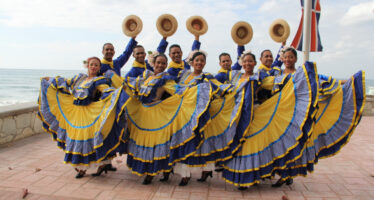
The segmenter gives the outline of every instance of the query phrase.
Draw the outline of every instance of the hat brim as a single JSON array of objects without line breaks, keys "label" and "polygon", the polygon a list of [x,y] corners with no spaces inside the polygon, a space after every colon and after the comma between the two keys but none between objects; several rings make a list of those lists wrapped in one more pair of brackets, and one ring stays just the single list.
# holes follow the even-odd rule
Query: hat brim
[{"label": "hat brim", "polygon": [[176,19],[173,15],[168,14],[164,14],[160,16],[159,16],[156,22],[156,26],[158,31],[162,36],[167,37],[168,37],[174,34],[176,31],[178,27],[178,23]]},{"label": "hat brim", "polygon": [[122,30],[125,35],[130,37],[134,37],[138,35],[141,32],[143,25],[142,21],[138,16],[134,15],[129,15],[123,20],[122,25]]},{"label": "hat brim", "polygon": [[276,42],[280,43],[285,42],[288,38],[290,34],[290,27],[289,25],[285,20],[281,19],[276,19],[270,26],[269,31],[270,37]]},{"label": "hat brim", "polygon": [[[240,22],[235,23],[232,28],[231,31],[231,35],[234,42],[241,46],[242,46],[250,42],[253,36],[253,30],[250,24],[246,22],[242,21],[238,21]],[[243,35],[240,35],[241,34]]]},{"label": "hat brim", "polygon": [[[191,16],[191,17],[187,19],[186,24],[187,30],[194,35],[201,35],[205,34],[208,30],[208,25],[204,18],[200,16]],[[195,23],[200,25],[200,29],[195,29],[194,26]]]}]

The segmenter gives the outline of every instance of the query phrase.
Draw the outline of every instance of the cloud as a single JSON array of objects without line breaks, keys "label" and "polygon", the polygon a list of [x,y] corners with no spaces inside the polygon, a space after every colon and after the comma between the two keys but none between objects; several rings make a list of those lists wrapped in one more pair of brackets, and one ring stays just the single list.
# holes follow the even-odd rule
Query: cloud
[{"label": "cloud", "polygon": [[[180,44],[184,53],[184,57],[188,55],[194,38],[187,30],[185,24],[187,18],[193,15],[202,15],[208,23],[209,28],[207,33],[199,38],[202,43],[201,49],[208,52],[207,64],[205,70],[214,73],[218,71],[218,55],[222,52],[230,52],[232,59],[236,58],[236,45],[231,38],[231,28],[236,22],[241,20],[249,22],[252,26],[254,34],[252,41],[246,45],[246,49],[251,49],[257,56],[257,61],[261,50],[270,49],[275,53],[279,49],[279,44],[272,41],[268,32],[269,26],[276,18],[283,18],[288,22],[291,28],[291,33],[287,43],[291,43],[299,24],[301,13],[300,1],[290,0],[232,0],[228,1],[220,0],[172,0],[144,0],[140,1],[132,0],[113,0],[109,2],[105,0],[78,0],[72,1],[46,0],[0,0],[0,42],[4,48],[0,48],[1,61],[0,67],[41,68],[63,67],[60,69],[81,67],[81,60],[91,56],[101,56],[101,45],[106,42],[112,42],[116,48],[117,56],[123,50],[129,38],[123,35],[121,29],[122,20],[128,15],[135,14],[143,20],[143,29],[136,39],[148,50],[155,50],[162,36],[157,31],[155,23],[158,16],[165,13],[169,13],[175,16],[179,23],[177,32],[168,39],[169,44]],[[347,77],[353,71],[364,69],[368,71],[367,75],[373,77],[374,69],[369,68],[370,59],[374,57],[374,43],[369,33],[374,32],[374,26],[368,26],[367,22],[373,20],[369,12],[373,4],[366,1],[359,0],[352,6],[352,0],[342,0],[338,2],[321,1],[322,12],[320,22],[320,31],[324,52],[311,54],[312,60],[317,62],[318,66],[322,66],[319,71],[328,74],[336,73],[340,77]],[[302,55],[300,51],[298,65],[302,64]],[[132,59],[124,67],[129,70]],[[347,24],[354,24],[355,28],[347,28]],[[341,66],[344,66],[350,70],[341,70]]]},{"label": "cloud", "polygon": [[96,30],[103,30],[118,31],[118,23],[122,21],[127,15],[134,14],[139,15],[145,23],[149,21],[154,22],[157,17],[164,13],[170,13],[178,16],[187,16],[193,14],[200,14],[205,15],[211,13],[225,13],[225,10],[231,10],[235,7],[238,7],[238,4],[227,2],[223,2],[213,3],[213,1],[192,3],[187,0],[183,0],[173,3],[165,0],[159,1],[146,0],[138,1],[113,1],[109,2],[100,0],[83,0],[69,1],[51,0],[47,1],[41,0],[28,1],[20,0],[14,0],[12,1],[3,1],[0,9],[5,17],[0,19],[0,23],[16,27],[27,27],[38,26],[70,28],[88,28]]},{"label": "cloud", "polygon": [[264,12],[272,11],[277,9],[277,2],[274,0],[270,1],[268,1],[262,4],[260,8],[259,7],[259,11]]},{"label": "cloud", "polygon": [[374,1],[371,2],[361,3],[353,6],[348,9],[348,10],[342,18],[340,22],[343,25],[351,25],[366,22],[370,21],[374,21]]},{"label": "cloud", "polygon": [[7,60],[13,61],[15,67],[22,65],[24,66],[21,68],[36,69],[80,69],[82,66],[82,61],[89,57],[94,55],[98,56],[101,54],[100,49],[101,45],[94,42],[75,42],[67,40],[63,41],[42,43],[37,43],[25,45],[21,43],[14,43],[4,47],[10,49],[18,49],[17,53],[9,54],[6,59]]}]

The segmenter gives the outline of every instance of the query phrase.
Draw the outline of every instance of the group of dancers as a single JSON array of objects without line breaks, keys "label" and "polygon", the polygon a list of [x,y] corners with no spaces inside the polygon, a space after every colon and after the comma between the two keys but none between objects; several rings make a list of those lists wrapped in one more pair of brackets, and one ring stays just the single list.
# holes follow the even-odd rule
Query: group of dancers
[{"label": "group of dancers", "polygon": [[[97,172],[92,176],[99,176],[104,172],[117,170],[111,164],[111,159],[118,155],[127,154],[127,166],[135,174],[145,176],[143,184],[150,184],[154,176],[163,172],[163,178],[159,181],[168,181],[170,173],[181,174],[180,186],[188,185],[192,168],[199,168],[202,173],[199,181],[203,182],[212,175],[213,170],[222,171],[222,179],[244,190],[266,178],[273,178],[276,174],[281,177],[273,186],[278,187],[284,184],[292,184],[292,179],[297,176],[304,176],[313,171],[319,159],[335,155],[349,140],[361,118],[365,99],[365,85],[364,72],[360,71],[344,82],[328,76],[318,74],[316,64],[311,62],[306,62],[296,69],[297,53],[294,49],[283,44],[274,60],[271,50],[261,51],[259,70],[254,70],[257,63],[256,56],[238,44],[238,60],[233,64],[229,53],[223,53],[218,57],[221,68],[215,76],[204,71],[207,54],[200,50],[199,36],[196,34],[190,55],[184,61],[181,47],[177,44],[171,45],[168,50],[169,59],[165,54],[168,44],[166,36],[162,39],[156,51],[149,55],[147,60],[144,47],[137,44],[135,37],[131,38],[124,52],[114,60],[114,45],[105,43],[102,50],[103,60],[93,56],[86,61],[87,74],[80,74],[69,79],[61,77],[44,77],[41,81],[38,116],[42,120],[44,130],[52,135],[57,144],[65,153],[64,162],[72,165],[77,171],[76,178],[83,178],[88,167],[97,167]],[[132,55],[136,59],[126,76],[121,77],[121,69]]]}]

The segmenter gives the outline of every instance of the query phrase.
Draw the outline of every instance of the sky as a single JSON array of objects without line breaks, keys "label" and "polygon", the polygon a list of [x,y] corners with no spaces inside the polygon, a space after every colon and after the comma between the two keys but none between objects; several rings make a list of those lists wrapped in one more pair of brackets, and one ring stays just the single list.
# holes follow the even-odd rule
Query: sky
[{"label": "sky", "polygon": [[[208,32],[200,37],[201,49],[208,53],[205,71],[215,73],[219,70],[219,64],[218,55],[223,52],[229,52],[232,58],[236,59],[236,46],[231,37],[231,28],[237,21],[245,21],[252,25],[254,35],[250,43],[245,46],[246,50],[251,50],[257,57],[258,67],[260,52],[265,49],[270,49],[275,55],[281,45],[273,41],[270,37],[268,32],[270,24],[276,19],[280,18],[285,19],[289,24],[292,32],[286,44],[291,44],[297,30],[301,15],[300,0],[203,0],[140,0],[76,0],[72,1],[52,0],[0,0],[0,68],[29,69],[82,69],[82,61],[91,56],[102,57],[102,45],[107,42],[114,43],[117,57],[124,50],[130,38],[122,33],[121,25],[124,18],[132,13],[138,16],[143,20],[143,30],[135,39],[145,47],[146,51],[155,50],[162,37],[156,29],[156,21],[159,16],[166,13],[174,15],[178,22],[178,28],[176,33],[167,39],[170,45],[175,43],[180,44],[185,56],[190,52],[194,36],[186,30],[186,21],[190,16],[200,15],[208,22]],[[310,60],[317,63],[318,73],[333,76],[337,78],[347,78],[359,70],[365,70],[367,78],[374,79],[374,41],[373,37],[374,29],[374,0],[321,0],[321,15],[319,27],[324,52],[314,52],[310,54]],[[298,52],[298,65],[302,65],[303,57],[302,52]],[[133,61],[132,57],[123,68],[129,70]]]}]

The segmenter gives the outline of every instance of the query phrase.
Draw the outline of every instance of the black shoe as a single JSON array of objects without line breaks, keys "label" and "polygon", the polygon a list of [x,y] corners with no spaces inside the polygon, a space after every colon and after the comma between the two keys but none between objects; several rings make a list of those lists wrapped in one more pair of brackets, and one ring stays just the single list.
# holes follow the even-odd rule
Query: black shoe
[{"label": "black shoe", "polygon": [[208,177],[210,176],[212,179],[212,171],[203,171],[202,174],[201,178],[196,181],[202,182],[205,182]]},{"label": "black shoe", "polygon": [[293,179],[291,178],[289,178],[285,180],[282,180],[281,178],[274,184],[272,184],[272,187],[281,187],[285,182],[286,184],[287,185],[291,185],[293,183]]},{"label": "black shoe", "polygon": [[79,170],[76,176],[75,177],[76,179],[80,179],[80,178],[84,177],[86,171],[84,170]]},{"label": "black shoe", "polygon": [[96,173],[90,175],[95,176],[99,176],[103,173],[101,172],[105,172],[106,175],[108,170],[107,167],[107,165],[103,165],[99,167]]},{"label": "black shoe", "polygon": [[107,170],[110,171],[115,171],[118,169],[114,167],[113,168],[112,164],[107,164],[105,165]]},{"label": "black shoe", "polygon": [[147,175],[143,181],[142,185],[143,183],[143,185],[147,185],[151,184],[153,177],[154,176]]},{"label": "black shoe", "polygon": [[223,167],[219,167],[215,169],[215,172],[221,172],[225,169]]},{"label": "black shoe", "polygon": [[191,177],[183,177],[180,183],[179,182],[179,186],[184,186],[188,185],[188,183]]},{"label": "black shoe", "polygon": [[247,187],[238,187],[238,190],[242,190],[240,191],[246,190],[249,188]]},{"label": "black shoe", "polygon": [[293,184],[293,180],[294,179],[290,178],[286,180],[286,185],[290,185]]},{"label": "black shoe", "polygon": [[158,181],[165,182],[169,180],[170,173],[174,174],[173,170],[169,171],[171,172],[164,172],[163,174],[163,178]]}]

